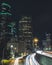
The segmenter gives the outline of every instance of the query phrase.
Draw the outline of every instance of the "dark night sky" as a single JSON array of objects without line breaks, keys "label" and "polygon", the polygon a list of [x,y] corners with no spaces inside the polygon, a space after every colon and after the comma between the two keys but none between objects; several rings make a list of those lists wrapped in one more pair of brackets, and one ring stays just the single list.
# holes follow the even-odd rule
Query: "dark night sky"
[{"label": "dark night sky", "polygon": [[[38,0],[37,1],[37,2],[34,1],[33,3],[33,0],[5,0],[6,3],[7,1],[10,5],[11,3],[11,5],[13,9],[12,12],[13,10],[12,14],[13,13],[15,19],[17,19],[19,15],[28,15],[32,16],[32,20],[33,30],[34,35],[39,35],[39,36],[47,32],[50,33],[52,33],[52,2],[50,2],[47,0],[47,2],[45,1],[46,2],[41,2]],[[1,0],[1,1],[2,1],[3,0]]]}]

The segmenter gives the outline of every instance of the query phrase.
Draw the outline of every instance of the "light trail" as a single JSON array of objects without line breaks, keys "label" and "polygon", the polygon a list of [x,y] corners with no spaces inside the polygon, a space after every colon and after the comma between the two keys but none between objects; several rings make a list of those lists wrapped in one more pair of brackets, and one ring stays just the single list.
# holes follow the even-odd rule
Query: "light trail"
[{"label": "light trail", "polygon": [[41,65],[36,61],[35,56],[37,54],[33,53],[35,54],[32,54],[30,58],[31,58],[33,64],[31,65]]},{"label": "light trail", "polygon": [[16,59],[14,63],[14,65],[19,65],[19,59],[23,58],[24,57],[20,57],[16,58]]},{"label": "light trail", "polygon": [[[33,53],[33,54],[28,55],[26,58],[24,65],[40,65],[36,60],[35,58],[36,54],[37,53]],[[20,57],[16,58],[16,59],[14,63],[14,65],[19,65],[19,60],[24,57]]]},{"label": "light trail", "polygon": [[25,65],[29,65],[29,62],[30,56],[29,54],[26,58]]},{"label": "light trail", "polygon": [[36,53],[34,53],[32,54],[27,56],[26,59],[25,65],[41,65],[36,61],[35,57]]}]

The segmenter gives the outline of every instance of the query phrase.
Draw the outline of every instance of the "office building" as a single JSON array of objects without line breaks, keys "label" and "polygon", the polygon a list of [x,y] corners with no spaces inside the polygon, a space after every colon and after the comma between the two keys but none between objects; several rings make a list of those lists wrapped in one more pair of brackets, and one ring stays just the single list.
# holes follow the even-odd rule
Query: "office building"
[{"label": "office building", "polygon": [[29,16],[22,16],[20,20],[19,21],[19,40],[18,49],[20,53],[23,52],[23,53],[27,51],[28,49],[30,53],[30,48],[32,48],[32,26],[31,21],[32,23],[32,18]]},{"label": "office building", "polygon": [[5,59],[7,55],[1,55],[4,53],[4,54],[8,54],[6,53],[5,53],[7,45],[8,37],[10,36],[7,36],[9,31],[8,30],[8,25],[11,21],[11,14],[12,16],[11,11],[11,6],[9,4],[5,3],[1,3],[0,8],[0,53],[1,51],[0,57],[4,58],[4,56],[5,56]]},{"label": "office building", "polygon": [[10,5],[6,3],[2,3],[0,9],[1,9],[0,12],[0,27],[1,25],[0,30],[0,35],[1,37],[7,33],[8,32],[8,28],[7,27],[8,23],[12,22],[11,21],[11,15],[13,14],[10,13],[11,7]]}]

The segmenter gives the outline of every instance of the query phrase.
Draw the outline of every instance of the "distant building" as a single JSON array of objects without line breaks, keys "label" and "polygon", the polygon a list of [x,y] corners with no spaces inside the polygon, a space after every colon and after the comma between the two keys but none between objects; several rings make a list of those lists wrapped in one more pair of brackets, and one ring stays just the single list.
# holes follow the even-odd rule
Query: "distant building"
[{"label": "distant building", "polygon": [[46,34],[46,37],[47,47],[50,51],[51,49],[51,37],[50,39],[51,34]]},{"label": "distant building", "polygon": [[47,44],[46,40],[42,40],[43,46],[43,50],[46,50],[47,46]]},{"label": "distant building", "polygon": [[46,34],[46,39],[44,40],[43,41],[44,50],[51,50],[51,37],[50,39],[51,34]]},{"label": "distant building", "polygon": [[30,16],[22,16],[20,20],[19,21],[19,40],[18,49],[20,53],[23,52],[28,51],[26,50],[32,48],[32,23],[31,25],[32,20]]}]

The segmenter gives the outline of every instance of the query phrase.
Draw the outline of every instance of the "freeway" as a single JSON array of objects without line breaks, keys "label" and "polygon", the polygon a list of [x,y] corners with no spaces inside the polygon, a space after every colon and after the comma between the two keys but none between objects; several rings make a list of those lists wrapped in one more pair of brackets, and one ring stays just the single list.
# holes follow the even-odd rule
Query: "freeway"
[{"label": "freeway", "polygon": [[15,59],[14,65],[24,65],[24,60],[23,56],[21,57],[19,57]]},{"label": "freeway", "polygon": [[12,59],[12,58],[8,60],[4,59],[1,61],[1,64],[6,65],[4,64],[13,65],[52,65],[52,52],[50,51],[43,51],[40,50],[36,51],[36,53],[32,53],[26,56],[23,56],[15,58]]},{"label": "freeway", "polygon": [[35,58],[36,54],[37,53],[33,53],[24,58],[23,56],[21,57],[16,58],[13,65],[39,65],[39,64],[36,60]]},{"label": "freeway", "polygon": [[52,52],[48,51],[38,51],[40,50],[36,51],[37,54],[38,52],[38,54],[46,56],[52,58]]},{"label": "freeway", "polygon": [[[48,54],[46,51],[46,53],[42,51],[38,51],[35,53],[29,54],[29,55],[16,58],[13,65],[52,65],[52,54]],[[50,53],[50,52],[49,51],[49,53]]]},{"label": "freeway", "polygon": [[36,61],[35,57],[36,53],[34,53],[32,54],[27,56],[26,58],[25,65],[41,65]]},{"label": "freeway", "polygon": [[35,52],[37,53],[32,53],[26,56],[19,57],[15,59],[14,63],[10,65],[52,65],[52,52],[39,50],[37,51]]}]

